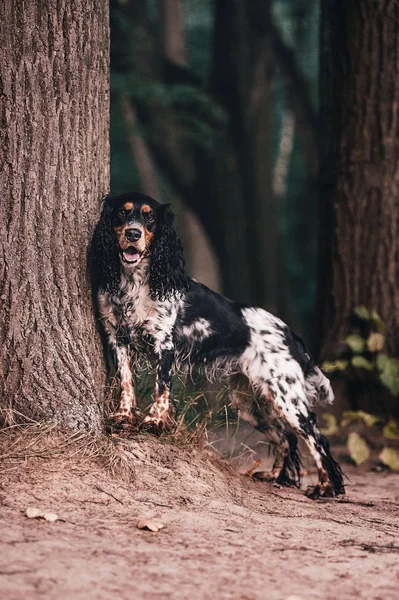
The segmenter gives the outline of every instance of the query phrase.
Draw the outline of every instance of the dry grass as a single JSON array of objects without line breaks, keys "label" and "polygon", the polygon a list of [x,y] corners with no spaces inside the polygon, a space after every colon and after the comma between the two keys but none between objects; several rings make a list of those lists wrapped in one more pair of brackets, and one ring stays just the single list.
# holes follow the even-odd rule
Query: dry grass
[{"label": "dry grass", "polygon": [[22,464],[30,460],[50,461],[55,458],[59,458],[66,462],[72,462],[80,468],[84,468],[88,463],[94,460],[103,465],[114,475],[126,480],[130,480],[134,478],[133,468],[124,449],[124,440],[105,435],[98,435],[85,432],[66,432],[54,423],[31,423],[14,425],[4,428],[0,432],[0,473],[20,468]]}]

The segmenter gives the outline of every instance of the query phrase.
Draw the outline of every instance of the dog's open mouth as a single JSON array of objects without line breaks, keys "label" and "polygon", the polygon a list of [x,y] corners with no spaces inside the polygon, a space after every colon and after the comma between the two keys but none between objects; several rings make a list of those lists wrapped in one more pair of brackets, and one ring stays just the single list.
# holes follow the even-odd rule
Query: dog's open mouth
[{"label": "dog's open mouth", "polygon": [[122,260],[127,263],[132,264],[138,263],[141,257],[141,253],[135,248],[132,246],[130,247],[121,251]]}]

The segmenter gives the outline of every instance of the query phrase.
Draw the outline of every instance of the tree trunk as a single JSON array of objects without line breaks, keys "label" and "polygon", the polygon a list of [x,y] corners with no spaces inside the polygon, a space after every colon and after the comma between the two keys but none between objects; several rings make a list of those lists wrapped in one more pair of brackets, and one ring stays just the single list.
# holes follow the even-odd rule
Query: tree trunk
[{"label": "tree trunk", "polygon": [[[231,137],[241,178],[241,194],[238,201],[244,214],[239,226],[246,229],[246,239],[242,236],[250,253],[245,267],[250,270],[253,302],[277,313],[280,307],[278,295],[279,284],[278,263],[278,206],[272,190],[271,132],[273,63],[268,29],[271,3],[260,0],[254,0],[250,3],[245,0],[218,0],[216,8],[215,43],[213,79],[213,88],[215,95],[229,114]],[[226,196],[222,198],[225,212],[231,200]],[[232,251],[233,255],[241,251],[242,247],[236,246]]]},{"label": "tree trunk", "polygon": [[322,4],[321,93],[322,140],[321,147],[321,249],[319,287],[320,315],[318,332],[322,359],[334,357],[341,342],[349,332],[349,320],[355,306],[364,305],[379,312],[388,327],[387,350],[395,356],[399,356],[399,147],[399,3],[371,0],[340,0],[334,3],[324,0]]},{"label": "tree trunk", "polygon": [[0,207],[0,294],[2,301],[0,312],[1,379],[0,388],[0,406],[3,423],[8,424],[18,419],[51,420],[68,428],[99,430],[102,424],[102,402],[105,380],[101,345],[96,330],[86,269],[88,244],[99,213],[100,198],[109,187],[108,100],[109,48],[108,5],[107,0],[30,0],[10,0],[0,4],[1,39],[0,48],[0,136],[2,200]]}]

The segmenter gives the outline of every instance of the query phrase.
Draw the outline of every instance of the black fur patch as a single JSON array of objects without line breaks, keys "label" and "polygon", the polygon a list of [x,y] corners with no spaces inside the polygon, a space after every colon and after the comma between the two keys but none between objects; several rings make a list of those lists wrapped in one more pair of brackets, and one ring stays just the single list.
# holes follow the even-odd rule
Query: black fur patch
[{"label": "black fur patch", "polygon": [[300,488],[301,478],[302,461],[298,447],[297,436],[288,430],[284,432],[289,445],[290,451],[285,461],[284,466],[276,482],[281,485],[296,487]]}]

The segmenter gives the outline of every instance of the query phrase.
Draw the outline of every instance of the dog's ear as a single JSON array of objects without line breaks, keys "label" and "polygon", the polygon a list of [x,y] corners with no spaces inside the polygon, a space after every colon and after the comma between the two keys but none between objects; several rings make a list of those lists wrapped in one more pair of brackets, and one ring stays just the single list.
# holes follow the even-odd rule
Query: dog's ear
[{"label": "dog's ear", "polygon": [[189,281],[185,271],[185,263],[182,244],[176,233],[174,226],[174,215],[170,204],[163,204],[158,207],[156,228],[150,251],[151,262],[150,267],[149,280],[150,294],[152,299],[165,300],[182,296],[188,289],[188,285]]},{"label": "dog's ear", "polygon": [[118,291],[120,284],[120,262],[118,245],[116,236],[112,228],[111,219],[111,196],[108,195],[103,198],[101,216],[93,235],[90,250],[90,259],[89,263],[94,287],[97,291],[99,289],[114,294]]}]

